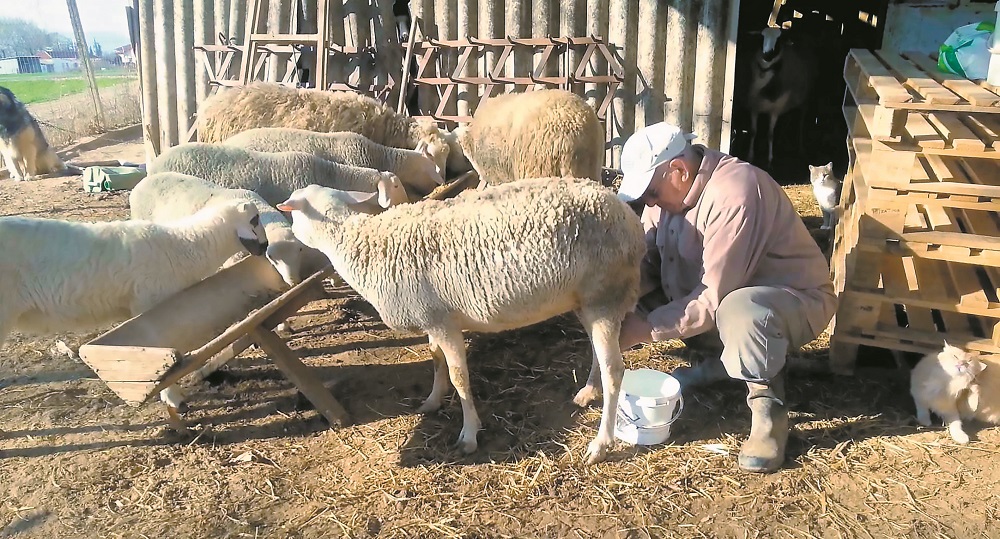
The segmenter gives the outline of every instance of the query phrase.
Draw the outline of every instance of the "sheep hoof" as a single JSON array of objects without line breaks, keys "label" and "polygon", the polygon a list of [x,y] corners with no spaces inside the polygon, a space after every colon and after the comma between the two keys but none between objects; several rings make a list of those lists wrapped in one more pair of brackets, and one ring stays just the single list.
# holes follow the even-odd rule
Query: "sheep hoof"
[{"label": "sheep hoof", "polygon": [[585,455],[585,460],[586,464],[591,465],[604,461],[606,459],[608,452],[608,448],[606,445],[599,443],[596,439],[589,444],[588,449]]},{"label": "sheep hoof", "polygon": [[436,401],[426,400],[416,411],[421,414],[428,414],[433,413],[437,411],[441,408],[441,401]]},{"label": "sheep hoof", "polygon": [[458,444],[463,454],[470,454],[475,453],[478,447],[477,441],[474,440],[470,441],[464,441],[460,439]]},{"label": "sheep hoof", "polygon": [[581,407],[587,407],[590,403],[594,402],[602,396],[600,389],[590,385],[587,385],[580,390],[579,390],[573,400],[575,404]]},{"label": "sheep hoof", "polygon": [[477,438],[476,434],[478,429],[472,431],[471,436],[464,428],[458,439],[458,445],[462,452],[467,455],[475,452],[478,447]]}]

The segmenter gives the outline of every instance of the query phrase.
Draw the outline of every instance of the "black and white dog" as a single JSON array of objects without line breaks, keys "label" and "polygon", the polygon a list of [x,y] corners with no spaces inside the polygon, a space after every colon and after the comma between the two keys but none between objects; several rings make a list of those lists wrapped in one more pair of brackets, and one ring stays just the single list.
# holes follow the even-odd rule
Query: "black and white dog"
[{"label": "black and white dog", "polygon": [[25,107],[8,88],[0,86],[0,152],[12,179],[18,181],[31,179],[32,176],[64,171],[66,166],[48,144],[38,124]]}]

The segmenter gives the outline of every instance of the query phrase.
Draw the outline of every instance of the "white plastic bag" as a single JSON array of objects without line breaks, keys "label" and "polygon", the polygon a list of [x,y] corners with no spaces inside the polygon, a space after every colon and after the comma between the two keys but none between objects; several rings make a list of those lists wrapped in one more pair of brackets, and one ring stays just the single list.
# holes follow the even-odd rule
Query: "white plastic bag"
[{"label": "white plastic bag", "polygon": [[995,24],[990,20],[958,27],[946,40],[939,50],[938,67],[943,71],[957,74],[970,79],[985,79],[987,76],[990,58],[989,48]]}]

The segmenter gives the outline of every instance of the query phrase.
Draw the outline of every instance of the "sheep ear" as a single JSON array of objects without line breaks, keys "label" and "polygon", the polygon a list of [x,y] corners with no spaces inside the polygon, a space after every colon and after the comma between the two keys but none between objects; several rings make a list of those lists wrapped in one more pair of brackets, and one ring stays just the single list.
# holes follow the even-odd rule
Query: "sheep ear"
[{"label": "sheep ear", "polygon": [[289,198],[289,199],[275,206],[279,211],[290,212],[296,210],[301,210],[304,206],[304,202],[300,199],[295,199]]},{"label": "sheep ear", "polygon": [[832,169],[833,165],[832,161],[830,162],[826,165],[827,167]]},{"label": "sheep ear", "polygon": [[342,191],[337,190],[336,193],[336,197],[345,203],[352,206],[356,205],[369,203],[378,193],[374,192]]}]

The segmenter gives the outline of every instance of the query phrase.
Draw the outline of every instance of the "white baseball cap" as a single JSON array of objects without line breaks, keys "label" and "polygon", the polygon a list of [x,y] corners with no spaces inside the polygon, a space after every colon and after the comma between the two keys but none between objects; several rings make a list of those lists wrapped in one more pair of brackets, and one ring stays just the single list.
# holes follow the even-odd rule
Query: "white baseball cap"
[{"label": "white baseball cap", "polygon": [[621,152],[621,163],[623,179],[618,190],[618,197],[625,202],[631,202],[642,197],[649,185],[657,166],[674,158],[682,153],[690,141],[696,138],[694,134],[684,132],[677,126],[664,122],[660,122],[638,129],[626,141]]}]

